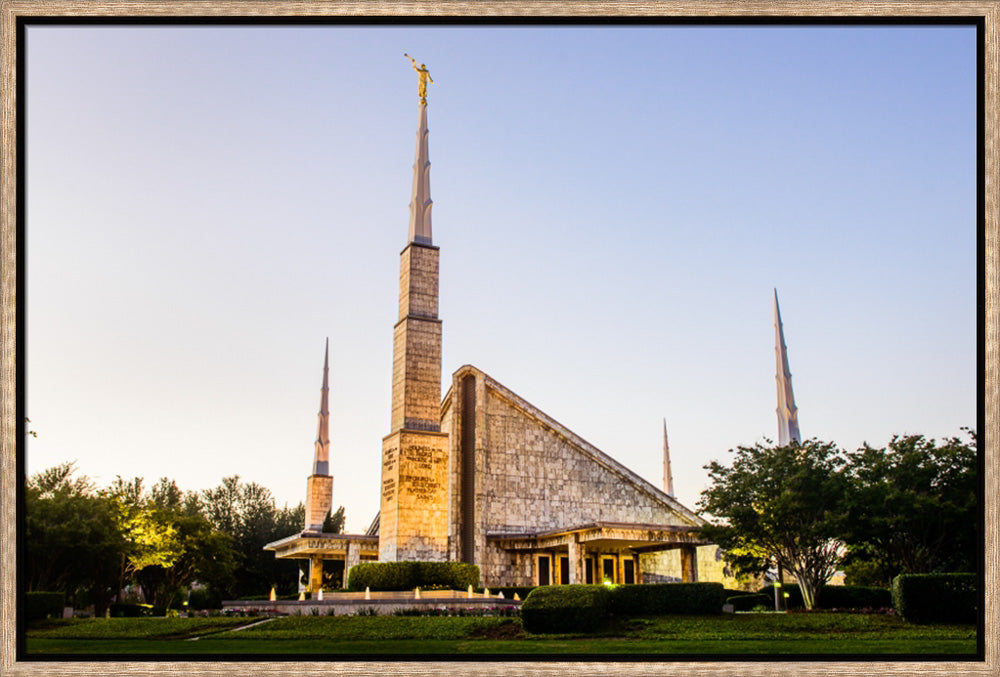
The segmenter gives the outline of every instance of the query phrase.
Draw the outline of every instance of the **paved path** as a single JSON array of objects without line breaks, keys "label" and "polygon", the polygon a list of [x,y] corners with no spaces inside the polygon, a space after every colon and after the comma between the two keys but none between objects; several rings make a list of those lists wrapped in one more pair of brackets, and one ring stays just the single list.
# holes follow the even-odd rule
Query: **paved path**
[{"label": "paved path", "polygon": [[[227,629],[220,632],[212,633],[210,634],[221,634],[224,632],[234,632],[239,631],[265,623],[272,621],[275,618],[267,618],[260,620],[236,627]],[[196,641],[202,638],[202,636],[195,637],[188,638],[184,641]]]}]

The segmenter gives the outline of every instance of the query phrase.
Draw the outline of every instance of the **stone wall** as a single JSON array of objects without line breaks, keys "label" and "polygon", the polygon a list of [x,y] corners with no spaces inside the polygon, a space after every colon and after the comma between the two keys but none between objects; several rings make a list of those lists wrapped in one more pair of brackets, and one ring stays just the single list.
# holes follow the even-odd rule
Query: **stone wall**
[{"label": "stone wall", "polygon": [[690,525],[695,523],[678,512],[678,504],[644,480],[559,426],[545,415],[498,388],[491,388],[486,384],[486,435],[482,473],[482,492],[476,497],[482,509],[482,528],[489,533],[514,533],[564,528],[602,521],[671,525]]},{"label": "stone wall", "polygon": [[439,412],[441,393],[441,353],[442,325],[438,317],[438,262],[439,250],[435,247],[411,243],[402,252],[400,262],[399,320],[394,328],[391,429],[439,430]]},{"label": "stone wall", "polygon": [[[464,463],[474,464],[473,486],[463,492],[475,496],[473,509],[475,562],[482,570],[484,585],[531,585],[535,579],[535,557],[530,553],[512,553],[490,544],[485,535],[519,534],[576,527],[597,522],[619,522],[660,525],[691,526],[700,522],[688,509],[480,371],[467,365],[454,374],[452,388],[443,407],[442,430],[451,433],[449,557],[454,560],[462,558],[462,521],[470,512],[462,500]],[[470,376],[475,378],[474,412],[463,412],[463,380]],[[472,448],[463,449],[463,427],[475,427]]]},{"label": "stone wall", "polygon": [[383,441],[382,483],[380,505],[379,561],[421,560],[426,561],[445,561],[448,556],[448,434],[405,430],[387,436]]}]

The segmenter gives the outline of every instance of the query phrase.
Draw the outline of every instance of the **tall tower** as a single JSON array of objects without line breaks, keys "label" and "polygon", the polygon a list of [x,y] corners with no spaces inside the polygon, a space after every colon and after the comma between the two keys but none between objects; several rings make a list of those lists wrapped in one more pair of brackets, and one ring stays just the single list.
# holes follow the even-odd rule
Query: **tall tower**
[{"label": "tall tower", "polygon": [[412,62],[420,77],[420,99],[408,242],[400,256],[399,315],[394,329],[391,419],[391,432],[383,439],[379,539],[379,559],[383,561],[422,560],[446,560],[448,537],[448,434],[440,432],[442,323],[438,316],[438,292],[439,250],[432,242],[426,89],[429,74],[425,66],[418,67]]},{"label": "tall tower", "polygon": [[797,408],[795,404],[784,336],[777,296],[775,288],[774,293],[774,303],[776,342],[776,365],[778,434],[778,443],[783,446],[792,442],[801,443],[797,414]]},{"label": "tall tower", "polygon": [[671,497],[675,497],[674,490],[669,451],[666,423],[664,417],[663,424],[663,484],[664,492]]},{"label": "tall tower", "polygon": [[326,342],[317,435],[314,447],[314,459],[311,473],[307,481],[304,531],[321,532],[324,521],[332,506],[333,477],[329,473],[329,394],[328,375],[329,371],[328,348],[329,342],[327,337]]}]

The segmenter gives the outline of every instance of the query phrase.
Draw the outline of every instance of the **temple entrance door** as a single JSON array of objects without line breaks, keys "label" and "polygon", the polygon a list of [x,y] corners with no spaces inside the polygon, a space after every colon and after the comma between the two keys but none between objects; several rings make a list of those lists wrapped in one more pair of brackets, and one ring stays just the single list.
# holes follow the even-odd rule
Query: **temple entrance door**
[{"label": "temple entrance door", "polygon": [[323,561],[322,585],[323,589],[331,590],[343,587],[345,563],[344,559],[335,560],[327,559]]}]

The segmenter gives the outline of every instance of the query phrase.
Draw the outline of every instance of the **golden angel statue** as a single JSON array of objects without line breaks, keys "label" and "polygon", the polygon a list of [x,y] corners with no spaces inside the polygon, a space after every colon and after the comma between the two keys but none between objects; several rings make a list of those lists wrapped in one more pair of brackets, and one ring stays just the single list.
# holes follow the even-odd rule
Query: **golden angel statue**
[{"label": "golden angel statue", "polygon": [[426,104],[427,82],[434,83],[425,64],[421,64],[419,68],[417,66],[414,58],[404,53],[405,57],[410,58],[413,68],[419,75],[419,85],[418,94],[421,100],[421,103]]}]

